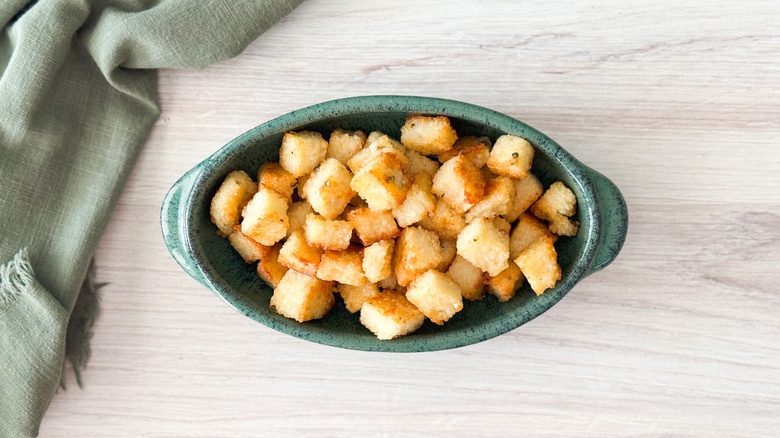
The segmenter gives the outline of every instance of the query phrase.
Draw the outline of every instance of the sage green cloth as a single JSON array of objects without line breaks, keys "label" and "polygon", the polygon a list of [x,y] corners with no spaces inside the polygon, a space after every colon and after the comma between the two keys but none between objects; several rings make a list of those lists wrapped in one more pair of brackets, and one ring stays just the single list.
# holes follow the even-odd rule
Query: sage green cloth
[{"label": "sage green cloth", "polygon": [[245,46],[298,5],[298,0],[1,0],[0,5],[0,247],[0,437],[36,436],[43,415],[59,384],[66,352],[81,356],[73,362],[79,369],[88,353],[85,340],[97,308],[94,296],[87,296],[80,311],[77,297],[95,293],[87,274],[93,252],[141,148],[160,112],[156,96],[156,68],[200,68],[241,53]]}]

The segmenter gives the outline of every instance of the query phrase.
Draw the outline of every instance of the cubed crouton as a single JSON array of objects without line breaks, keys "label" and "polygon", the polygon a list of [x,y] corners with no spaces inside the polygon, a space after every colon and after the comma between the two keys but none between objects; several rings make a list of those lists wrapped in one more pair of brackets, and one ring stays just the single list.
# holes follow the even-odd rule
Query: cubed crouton
[{"label": "cubed crouton", "polygon": [[522,284],[524,278],[520,269],[513,261],[508,267],[497,276],[493,277],[488,276],[485,282],[486,283],[488,292],[496,297],[501,302],[507,301],[513,297]]},{"label": "cubed crouton", "polygon": [[263,254],[257,266],[257,272],[258,274],[264,282],[273,288],[277,287],[279,283],[289,268],[279,263],[278,259],[282,244],[278,243],[270,247],[265,248],[269,248],[268,252]]},{"label": "cubed crouton", "polygon": [[368,164],[376,160],[379,155],[383,153],[387,154],[399,163],[405,170],[409,165],[409,161],[404,152],[405,148],[401,143],[383,134],[377,137],[372,139],[375,132],[372,132],[363,149],[351,157],[348,161],[347,165],[352,172],[356,173]]},{"label": "cubed crouton", "polygon": [[388,340],[409,334],[415,331],[423,324],[425,317],[402,293],[392,290],[388,290],[367,299],[364,303],[360,313],[360,322],[381,340]]},{"label": "cubed crouton", "polygon": [[442,272],[446,272],[456,256],[457,252],[455,240],[442,240],[440,237],[440,252],[442,257],[442,261],[437,265],[436,269]]},{"label": "cubed crouton", "polygon": [[363,254],[363,260],[362,264],[364,273],[369,282],[378,282],[392,275],[392,262],[393,250],[395,243],[393,240],[383,240],[372,244],[364,249]]},{"label": "cubed crouton", "polygon": [[278,259],[279,263],[289,268],[307,275],[315,275],[319,266],[322,250],[309,245],[305,239],[303,230],[298,229],[292,233],[282,246]]},{"label": "cubed crouton", "polygon": [[337,160],[333,158],[328,158],[319,167],[312,172],[303,189],[306,194],[306,198],[315,211],[327,219],[335,219],[344,209],[355,194],[350,185],[352,178],[352,173]]},{"label": "cubed crouton", "polygon": [[425,155],[439,154],[450,149],[457,139],[457,135],[446,116],[431,117],[423,116],[409,116],[401,129],[401,142],[408,148]]},{"label": "cubed crouton", "polygon": [[530,169],[532,164],[534,153],[534,148],[528,141],[520,137],[509,135],[501,135],[494,144],[486,164],[494,173],[510,177],[516,179],[521,179],[525,177]]},{"label": "cubed crouton", "polygon": [[486,185],[484,194],[482,199],[466,212],[465,218],[468,223],[477,217],[481,217],[492,218],[506,213],[515,195],[516,188],[512,179],[504,176],[499,176],[489,181]]},{"label": "cubed crouton", "polygon": [[218,228],[217,234],[223,237],[228,236],[233,230],[235,226],[239,224],[241,212],[257,191],[257,187],[247,173],[241,170],[230,172],[220,186],[212,199],[210,206],[210,214],[211,220]]},{"label": "cubed crouton", "polygon": [[333,286],[330,282],[306,275],[290,269],[285,274],[276,288],[270,302],[271,310],[299,322],[303,322],[320,318],[326,315],[333,305],[335,300],[332,292]]},{"label": "cubed crouton", "polygon": [[473,162],[477,168],[482,168],[486,163],[490,155],[490,150],[491,142],[489,138],[468,136],[460,138],[456,141],[451,150],[444,152],[439,155],[439,161],[443,163],[456,156],[463,155]]},{"label": "cubed crouton", "polygon": [[554,247],[552,238],[548,236],[544,236],[539,238],[517,256],[514,261],[519,267],[532,289],[537,295],[541,295],[546,289],[554,287],[557,281],[561,279],[561,269],[557,262],[557,253]]},{"label": "cubed crouton", "polygon": [[303,131],[285,133],[279,153],[279,162],[282,167],[297,178],[310,172],[326,158],[328,147],[328,142],[324,140],[321,134],[317,132]]},{"label": "cubed crouton", "polygon": [[288,206],[287,201],[283,196],[268,188],[261,187],[248,203],[242,212],[243,218],[241,225],[241,232],[263,245],[270,246],[277,242],[286,236],[289,225],[287,213]]},{"label": "cubed crouton", "polygon": [[443,164],[433,178],[432,191],[439,196],[454,210],[461,215],[482,199],[485,187],[485,183],[480,172],[469,159],[463,156],[456,156]]},{"label": "cubed crouton", "polygon": [[400,227],[407,227],[422,220],[430,214],[435,212],[436,196],[431,192],[432,182],[432,176],[426,172],[421,172],[416,174],[412,184],[403,203],[392,210],[392,214]]},{"label": "cubed crouton", "polygon": [[454,280],[445,274],[432,268],[416,278],[409,286],[406,293],[407,299],[413,304],[427,317],[436,324],[441,325],[463,308],[461,288]]},{"label": "cubed crouton", "polygon": [[379,241],[394,238],[400,234],[400,230],[393,217],[390,211],[375,211],[368,208],[353,208],[347,214],[347,219],[354,228],[359,238],[363,244],[367,246]]},{"label": "cubed crouton", "polygon": [[434,176],[441,164],[433,160],[410,149],[405,152],[405,155],[409,161],[408,172],[412,175],[416,175],[419,173],[424,172]]},{"label": "cubed crouton", "polygon": [[359,286],[354,286],[338,283],[337,288],[345,304],[345,306],[350,313],[355,313],[361,310],[363,303],[368,299],[380,293],[379,289],[376,284],[366,282]]},{"label": "cubed crouton", "polygon": [[328,144],[328,148],[326,158],[335,158],[345,166],[347,166],[348,160],[359,151],[362,150],[366,140],[366,134],[361,131],[350,131],[337,128],[331,133]]},{"label": "cubed crouton", "polygon": [[365,147],[367,147],[381,137],[387,135],[380,131],[371,131],[368,135],[365,143]]},{"label": "cubed crouton", "polygon": [[274,190],[288,200],[288,203],[290,203],[297,184],[296,178],[279,164],[275,162],[265,162],[260,168],[258,172],[258,186],[268,188]]},{"label": "cubed crouton", "polygon": [[509,234],[511,229],[511,224],[501,217],[497,216],[492,219],[493,225],[498,229],[504,233],[505,233]]},{"label": "cubed crouton", "polygon": [[475,266],[492,276],[498,275],[508,266],[509,258],[509,236],[497,229],[489,219],[483,218],[477,218],[463,229],[457,239],[457,253]]},{"label": "cubed crouton", "polygon": [[518,219],[522,213],[523,213],[540,197],[543,192],[543,186],[536,176],[529,172],[524,179],[514,180],[515,188],[515,195],[507,212],[503,216],[507,221],[511,223]]},{"label": "cubed crouton", "polygon": [[372,160],[358,171],[352,179],[351,186],[368,204],[369,208],[376,211],[386,211],[396,207],[405,201],[407,191],[411,186],[413,178],[408,175],[406,171],[407,164],[398,159],[396,155],[391,153],[381,152]]},{"label": "cubed crouton", "polygon": [[466,225],[466,221],[461,215],[457,213],[443,200],[439,199],[436,203],[435,208],[433,213],[419,221],[419,226],[429,230],[434,231],[439,235],[441,239],[450,240],[455,240]]},{"label": "cubed crouton", "polygon": [[351,246],[343,251],[325,251],[322,255],[317,273],[317,277],[323,280],[336,281],[340,283],[356,286],[363,284],[366,280],[362,267],[362,255],[360,249],[356,246]]},{"label": "cubed crouton", "polygon": [[244,260],[245,262],[250,263],[261,259],[263,255],[268,252],[269,248],[260,244],[242,233],[240,225],[236,225],[233,232],[228,235],[228,239],[233,247]]},{"label": "cubed crouton", "polygon": [[461,256],[456,256],[450,266],[446,273],[460,286],[462,297],[471,301],[480,300],[485,296],[484,279],[484,274],[482,270],[472,264]]},{"label": "cubed crouton", "polygon": [[403,229],[394,249],[393,268],[397,281],[402,286],[406,286],[415,278],[430,269],[435,269],[442,260],[440,249],[439,237],[436,233],[414,226]]},{"label": "cubed crouton", "polygon": [[309,203],[305,201],[292,202],[288,208],[287,212],[289,223],[290,224],[287,233],[288,238],[293,231],[303,228],[307,214],[313,214],[314,212]]},{"label": "cubed crouton", "polygon": [[579,227],[579,223],[570,219],[576,212],[576,197],[573,192],[560,181],[555,181],[547,190],[530,208],[532,213],[541,219],[549,222],[549,228],[551,232],[561,235],[569,236],[573,236],[577,234]]},{"label": "cubed crouton", "polygon": [[303,229],[306,240],[312,247],[328,250],[341,250],[345,249],[349,246],[352,235],[352,226],[349,222],[340,220],[327,220],[313,213],[306,216],[306,218]]},{"label": "cubed crouton", "polygon": [[552,237],[552,235],[544,224],[540,220],[528,213],[524,213],[519,218],[510,236],[510,258],[514,259],[525,249],[532,243],[541,237],[546,236]]}]

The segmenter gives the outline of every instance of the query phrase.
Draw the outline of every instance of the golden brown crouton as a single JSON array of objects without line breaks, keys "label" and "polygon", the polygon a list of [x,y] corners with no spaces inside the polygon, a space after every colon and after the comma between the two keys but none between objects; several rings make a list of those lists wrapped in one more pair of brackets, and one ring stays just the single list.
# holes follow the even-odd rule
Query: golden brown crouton
[{"label": "golden brown crouton", "polygon": [[405,155],[409,161],[408,172],[412,175],[416,175],[419,173],[424,172],[434,176],[440,166],[437,162],[426,157],[410,149],[405,152]]},{"label": "golden brown crouton", "polygon": [[361,131],[350,131],[337,128],[330,135],[326,158],[335,158],[345,166],[347,166],[348,160],[354,155],[362,149],[366,140],[366,134]]},{"label": "golden brown crouton", "polygon": [[481,217],[492,218],[507,213],[508,210],[516,191],[514,183],[511,178],[503,176],[498,176],[488,182],[485,188],[485,192],[482,199],[466,212],[465,218],[468,223],[477,217]]},{"label": "golden brown crouton", "polygon": [[362,255],[360,249],[355,246],[351,246],[345,250],[339,251],[325,251],[322,255],[317,273],[317,277],[323,280],[330,280],[345,284],[356,286],[363,284],[366,280],[362,268]]},{"label": "golden brown crouton", "polygon": [[303,229],[306,240],[312,247],[328,250],[341,250],[345,249],[349,246],[352,235],[352,226],[349,222],[340,220],[327,220],[313,213],[307,215]]},{"label": "golden brown crouton", "polygon": [[463,229],[457,239],[457,254],[492,276],[497,275],[507,268],[509,260],[509,236],[496,228],[488,218],[477,218]]},{"label": "golden brown crouton", "polygon": [[433,214],[435,209],[436,197],[431,191],[432,183],[432,176],[426,172],[420,172],[415,175],[414,181],[411,186],[403,203],[392,210],[393,216],[401,227],[406,227],[422,220],[430,214]]},{"label": "golden brown crouton", "polygon": [[461,256],[456,256],[446,273],[460,286],[463,298],[473,301],[482,299],[485,294],[485,290],[483,282],[484,278],[483,270],[475,266]]},{"label": "golden brown crouton", "polygon": [[395,275],[398,282],[401,286],[406,286],[415,278],[430,269],[435,269],[442,260],[438,235],[434,232],[423,229],[419,227],[414,226],[403,229],[394,249],[393,266]]},{"label": "golden brown crouton", "polygon": [[242,214],[241,232],[263,245],[270,246],[277,242],[286,236],[289,225],[289,220],[287,214],[288,205],[286,199],[271,189],[261,187],[245,207]]},{"label": "golden brown crouton", "polygon": [[367,282],[359,286],[354,286],[338,283],[337,288],[344,302],[347,309],[350,313],[355,313],[361,310],[363,303],[368,299],[380,293],[379,289],[376,284]]},{"label": "golden brown crouton", "polygon": [[416,278],[409,286],[406,293],[407,299],[413,304],[427,317],[436,324],[441,325],[463,308],[461,288],[454,280],[445,274],[432,268]]},{"label": "golden brown crouton", "polygon": [[269,249],[267,253],[262,254],[261,258],[257,266],[257,273],[265,282],[265,283],[274,288],[277,287],[284,275],[289,269],[278,262],[278,258],[282,244],[278,243],[270,247],[264,247]]},{"label": "golden brown crouton", "polygon": [[457,139],[457,134],[450,124],[450,120],[445,116],[432,117],[420,116],[409,116],[401,129],[401,141],[406,147],[424,155],[439,154],[450,149]]},{"label": "golden brown crouton", "polygon": [[260,168],[258,172],[258,186],[272,189],[284,197],[290,204],[297,182],[296,178],[292,174],[288,172],[279,164],[275,162],[265,162]]},{"label": "golden brown crouton", "polygon": [[554,247],[552,238],[547,236],[539,238],[515,258],[515,262],[520,268],[532,289],[537,295],[541,295],[546,289],[554,287],[557,281],[561,279],[561,269],[557,262],[557,253]]},{"label": "golden brown crouton", "polygon": [[414,332],[423,324],[425,317],[402,293],[392,290],[388,290],[367,299],[364,303],[360,313],[360,322],[381,340],[388,340]]},{"label": "golden brown crouton", "polygon": [[576,197],[573,192],[560,181],[555,181],[547,190],[531,207],[531,212],[539,218],[548,221],[550,231],[559,235],[572,236],[577,234],[579,227],[579,223],[568,219],[576,213]]},{"label": "golden brown crouton", "polygon": [[344,209],[355,194],[350,185],[352,178],[352,173],[337,160],[330,157],[312,172],[303,189],[306,194],[306,198],[315,211],[327,219],[335,219]]},{"label": "golden brown crouton", "polygon": [[440,199],[436,202],[434,212],[427,217],[422,219],[419,223],[420,226],[428,230],[434,231],[439,235],[441,239],[450,240],[455,240],[466,225],[465,219],[454,211],[444,200]]},{"label": "golden brown crouton", "polygon": [[489,138],[468,136],[460,138],[456,141],[451,150],[445,152],[439,155],[439,161],[443,163],[456,156],[461,155],[465,156],[474,163],[477,168],[482,168],[486,163],[490,155],[489,149],[491,142]]},{"label": "golden brown crouton", "polygon": [[332,283],[300,273],[291,269],[286,272],[276,288],[270,302],[271,310],[299,322],[322,318],[333,305],[335,300],[332,291],[333,287]]},{"label": "golden brown crouton", "polygon": [[516,179],[521,179],[525,177],[530,169],[532,164],[534,153],[533,146],[523,138],[511,135],[503,135],[497,139],[493,147],[489,158],[486,164],[494,173],[510,177]]},{"label": "golden brown crouton", "polygon": [[515,188],[515,195],[506,214],[502,216],[510,223],[518,219],[522,213],[523,213],[540,197],[543,192],[543,186],[536,176],[529,172],[525,178],[518,180],[514,180]]},{"label": "golden brown crouton", "polygon": [[495,227],[504,233],[509,234],[511,230],[511,224],[501,217],[497,216],[492,219],[492,222]]},{"label": "golden brown crouton", "polygon": [[309,173],[321,162],[325,159],[328,147],[328,142],[322,138],[321,134],[317,132],[303,131],[285,133],[279,153],[279,162],[282,167],[297,178],[301,176]]},{"label": "golden brown crouton", "polygon": [[517,290],[522,284],[524,278],[520,269],[513,261],[508,267],[497,276],[493,277],[488,276],[485,282],[488,288],[488,292],[495,296],[500,302],[505,302],[512,298],[515,294]]},{"label": "golden brown crouton", "polygon": [[390,211],[383,211],[379,212],[366,208],[353,208],[347,214],[347,219],[354,228],[363,245],[367,246],[379,241],[394,238],[400,234],[400,230],[395,221]]},{"label": "golden brown crouton", "polygon": [[269,248],[260,244],[244,234],[240,230],[240,225],[236,225],[233,232],[228,235],[228,239],[233,247],[239,254],[243,258],[245,262],[250,263],[261,259],[263,255],[268,252]]},{"label": "golden brown crouton", "polygon": [[456,246],[455,240],[442,240],[440,237],[440,252],[442,257],[442,261],[437,265],[436,269],[442,272],[446,272],[456,256],[457,251]]},{"label": "golden brown crouton", "polygon": [[485,187],[485,183],[480,172],[469,159],[463,156],[456,156],[444,163],[433,178],[432,191],[439,196],[454,210],[460,214],[464,213],[482,198]]},{"label": "golden brown crouton", "polygon": [[290,224],[287,233],[288,238],[293,231],[303,228],[307,214],[313,214],[314,212],[309,203],[305,201],[292,202],[288,208],[287,212],[289,223]]},{"label": "golden brown crouton", "polygon": [[279,263],[289,268],[307,275],[315,275],[320,262],[322,251],[309,245],[305,239],[303,230],[300,229],[293,232],[287,240],[283,243],[278,259]]},{"label": "golden brown crouton", "polygon": [[228,174],[212,199],[210,207],[210,212],[211,220],[218,228],[217,234],[223,237],[228,236],[233,230],[235,226],[239,224],[241,211],[257,191],[257,186],[245,171],[232,171]]},{"label": "golden brown crouton", "polygon": [[406,173],[406,164],[394,154],[380,151],[377,156],[358,171],[352,179],[351,186],[368,204],[369,208],[376,211],[383,211],[390,210],[403,203],[406,197],[406,192],[410,187],[413,179]]},{"label": "golden brown crouton", "polygon": [[546,226],[539,220],[535,217],[527,213],[525,213],[520,216],[516,225],[510,236],[510,258],[514,259],[525,249],[532,243],[540,237],[547,236],[553,237]]},{"label": "golden brown crouton", "polygon": [[392,275],[392,262],[393,250],[395,243],[393,240],[382,240],[371,245],[365,248],[363,252],[363,270],[366,277],[370,282],[378,282]]}]

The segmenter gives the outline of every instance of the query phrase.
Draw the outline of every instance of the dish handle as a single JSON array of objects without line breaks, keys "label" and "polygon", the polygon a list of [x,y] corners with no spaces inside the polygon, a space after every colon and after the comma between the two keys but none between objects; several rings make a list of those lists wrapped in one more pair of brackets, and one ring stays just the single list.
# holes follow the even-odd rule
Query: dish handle
[{"label": "dish handle", "polygon": [[601,206],[600,225],[600,231],[595,255],[588,270],[588,275],[603,269],[615,259],[623,246],[627,234],[628,218],[627,206],[624,198],[620,191],[608,178],[594,170],[587,169],[597,197],[597,205]]},{"label": "dish handle", "polygon": [[160,215],[162,235],[166,246],[177,263],[189,274],[201,284],[207,285],[206,279],[187,249],[188,238],[184,232],[185,228],[183,222],[186,217],[185,213],[188,195],[192,192],[192,186],[199,173],[200,166],[197,166],[181,177],[169,190],[163,201]]}]

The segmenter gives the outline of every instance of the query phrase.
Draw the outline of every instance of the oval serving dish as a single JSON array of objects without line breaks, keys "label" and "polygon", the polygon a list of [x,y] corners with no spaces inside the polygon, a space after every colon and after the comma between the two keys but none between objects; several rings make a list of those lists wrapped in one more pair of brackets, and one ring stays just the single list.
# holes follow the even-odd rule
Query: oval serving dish
[{"label": "oval serving dish", "polygon": [[[628,218],[625,201],[616,186],[602,175],[582,164],[546,135],[521,122],[503,114],[471,104],[442,99],[404,96],[367,96],[334,100],[291,112],[261,125],[239,136],[185,174],[171,188],[162,205],[161,222],[164,240],[175,260],[193,277],[241,313],[275,330],[313,342],[350,349],[392,352],[411,352],[441,350],[476,343],[510,331],[533,319],[554,305],[581,280],[612,262],[622,247],[626,235]],[[246,264],[225,239],[218,236],[209,216],[210,200],[228,172],[241,169],[253,176],[265,161],[277,161],[282,137],[286,131],[309,130],[321,132],[326,138],[334,128],[369,131],[379,130],[395,138],[400,138],[400,129],[409,113],[448,116],[459,135],[489,136],[493,141],[502,134],[518,135],[528,140],[536,149],[532,170],[546,187],[556,180],[564,182],[578,196],[577,218],[581,223],[578,236],[560,238],[555,245],[563,279],[541,296],[534,295],[526,281],[512,300],[501,304],[490,294],[481,301],[464,303],[464,309],[441,327],[428,321],[415,333],[390,341],[381,341],[360,324],[358,315],[350,314],[339,300],[325,318],[302,324],[272,312],[268,305],[273,292],[256,273],[255,264]]]}]

